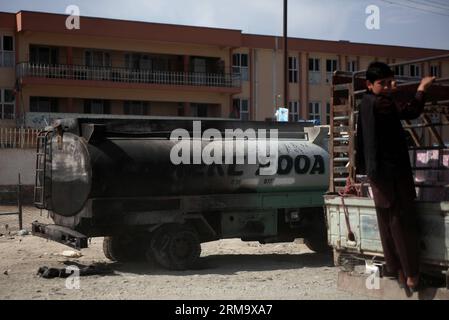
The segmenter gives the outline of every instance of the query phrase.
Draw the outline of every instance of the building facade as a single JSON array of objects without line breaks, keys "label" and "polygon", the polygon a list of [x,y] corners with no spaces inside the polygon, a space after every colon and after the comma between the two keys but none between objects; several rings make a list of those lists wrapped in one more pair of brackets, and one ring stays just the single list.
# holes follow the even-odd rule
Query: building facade
[{"label": "building facade", "polygon": [[[79,30],[66,29],[66,15],[21,11],[17,13],[0,13],[0,83],[1,101],[0,127],[14,127],[24,125],[28,127],[40,127],[48,123],[52,117],[61,117],[65,114],[91,114],[149,116],[232,117],[248,120],[262,120],[273,118],[276,108],[282,105],[284,100],[283,41],[281,37],[244,34],[238,30],[208,28],[82,17]],[[319,120],[321,124],[328,124],[331,96],[331,74],[336,70],[354,71],[364,69],[374,60],[390,63],[445,54],[449,51],[354,43],[346,41],[327,41],[290,38],[289,42],[288,75],[289,120],[310,119]],[[426,75],[449,76],[449,62],[445,61],[434,64],[427,63],[396,69],[398,75],[418,78]]]}]

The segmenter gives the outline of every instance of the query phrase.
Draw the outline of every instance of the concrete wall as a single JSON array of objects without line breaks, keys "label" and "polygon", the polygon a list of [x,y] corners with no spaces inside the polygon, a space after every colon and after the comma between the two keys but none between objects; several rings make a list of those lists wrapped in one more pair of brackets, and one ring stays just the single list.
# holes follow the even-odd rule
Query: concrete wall
[{"label": "concrete wall", "polygon": [[0,149],[0,186],[11,185],[17,185],[18,181],[18,173],[22,174],[21,175],[21,183],[24,185],[34,185],[35,181],[35,171],[36,151],[33,149]]}]

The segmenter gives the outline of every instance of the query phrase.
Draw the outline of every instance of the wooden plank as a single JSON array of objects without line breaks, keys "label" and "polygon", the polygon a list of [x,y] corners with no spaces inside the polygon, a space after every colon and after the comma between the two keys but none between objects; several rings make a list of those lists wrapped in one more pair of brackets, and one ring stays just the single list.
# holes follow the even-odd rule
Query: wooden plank
[{"label": "wooden plank", "polygon": [[334,105],[333,107],[334,113],[344,113],[346,114],[350,112],[351,110],[350,106],[348,105]]},{"label": "wooden plank", "polygon": [[348,153],[349,151],[349,146],[336,146],[333,148],[333,152],[336,153]]},{"label": "wooden plank", "polygon": [[332,160],[335,162],[349,162],[350,158],[348,157],[338,157],[337,159],[337,157]]},{"label": "wooden plank", "polygon": [[347,115],[345,116],[338,116],[333,118],[334,123],[336,121],[349,121],[350,117]]},{"label": "wooden plank", "polygon": [[349,169],[346,167],[334,167],[334,173],[341,174],[347,174],[349,173]]},{"label": "wooden plank", "polygon": [[349,90],[351,88],[352,84],[353,83],[348,83],[344,84],[338,84],[334,85],[333,90],[334,91],[342,91]]},{"label": "wooden plank", "polygon": [[336,126],[333,128],[333,132],[336,133],[349,132],[350,130],[349,126]]}]

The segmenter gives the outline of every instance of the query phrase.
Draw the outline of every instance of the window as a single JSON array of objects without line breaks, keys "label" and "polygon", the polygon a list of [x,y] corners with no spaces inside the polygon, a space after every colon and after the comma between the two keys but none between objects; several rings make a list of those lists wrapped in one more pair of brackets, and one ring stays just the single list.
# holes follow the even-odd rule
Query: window
[{"label": "window", "polygon": [[319,72],[320,70],[320,59],[316,58],[309,58],[309,71],[314,72]]},{"label": "window", "polygon": [[327,59],[326,62],[326,83],[330,84],[332,81],[333,72],[337,70],[337,60],[333,59]]},{"label": "window", "polygon": [[356,60],[352,60],[347,62],[347,71],[352,72],[358,71],[357,70],[357,62]]},{"label": "window", "polygon": [[421,77],[421,69],[419,65],[410,65],[409,67],[410,69],[410,73],[409,71],[410,77]]},{"label": "window", "polygon": [[2,43],[3,45],[2,50],[7,51],[14,51],[13,37],[11,36],[3,36]]},{"label": "window", "polygon": [[405,72],[404,71],[404,67],[403,65],[401,66],[396,66],[394,69],[395,75],[398,76],[404,76]]},{"label": "window", "polygon": [[441,77],[441,70],[439,65],[431,65],[430,68],[430,75],[433,76],[437,77]]},{"label": "window", "polygon": [[330,102],[327,102],[326,105],[326,124],[329,125],[330,123],[330,109],[331,107]]},{"label": "window", "polygon": [[289,121],[294,122],[298,122],[299,120],[299,102],[297,101],[293,101],[289,102]]},{"label": "window", "polygon": [[297,83],[298,81],[298,59],[295,57],[290,57],[288,58],[289,68],[289,82],[292,83]]},{"label": "window", "polygon": [[244,121],[248,121],[249,119],[249,107],[248,100],[241,100],[240,115],[240,119]]},{"label": "window", "polygon": [[110,102],[107,100],[103,100],[93,99],[91,100],[85,100],[84,103],[84,113],[95,114],[110,114]]},{"label": "window", "polygon": [[320,59],[314,58],[309,58],[309,83],[314,84],[318,84],[321,82],[320,63]]},{"label": "window", "polygon": [[110,54],[107,52],[102,51],[86,50],[85,53],[85,65],[91,67],[110,67],[111,65],[111,61]]},{"label": "window", "polygon": [[49,47],[41,46],[36,46],[32,45],[31,47],[30,45],[30,62],[36,64],[54,65],[58,64],[59,58],[58,60],[59,52],[58,48]]},{"label": "window", "polygon": [[337,60],[333,59],[327,59],[326,62],[326,72],[328,73],[332,73],[337,70]]},{"label": "window", "polygon": [[233,54],[233,59],[232,72],[234,73],[238,73],[241,75],[241,79],[244,81],[248,81],[249,80],[248,61],[248,54]]},{"label": "window", "polygon": [[244,121],[248,121],[249,119],[249,104],[247,99],[233,99],[233,105],[234,109],[238,112],[240,120]]},{"label": "window", "polygon": [[30,111],[33,112],[58,112],[58,99],[56,98],[40,97],[30,97]]},{"label": "window", "polygon": [[191,108],[192,116],[195,117],[208,117],[208,106],[207,104],[193,103],[191,104]]},{"label": "window", "polygon": [[14,93],[12,89],[2,89],[4,90],[0,90],[0,119],[14,119],[15,117],[15,98]]},{"label": "window", "polygon": [[11,36],[0,36],[0,67],[13,67],[14,65],[15,54],[14,51],[14,44],[13,37]]},{"label": "window", "polygon": [[135,70],[138,69],[146,69],[144,70],[152,69],[152,60],[151,60],[149,55],[145,54],[135,53],[128,53],[130,54],[125,54],[125,64],[126,68]]},{"label": "window", "polygon": [[319,123],[321,119],[321,113],[320,111],[321,107],[321,103],[319,102],[310,102],[309,105],[309,120],[317,120]]},{"label": "window", "polygon": [[148,110],[148,102],[144,101],[125,101],[124,104],[124,114],[129,115],[146,115],[149,113]]}]

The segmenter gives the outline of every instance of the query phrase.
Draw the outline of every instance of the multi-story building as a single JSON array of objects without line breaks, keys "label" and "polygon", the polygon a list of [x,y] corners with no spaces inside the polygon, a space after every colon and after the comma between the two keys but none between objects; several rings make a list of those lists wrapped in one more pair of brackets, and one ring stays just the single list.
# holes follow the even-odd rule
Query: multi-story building
[{"label": "multi-story building", "polygon": [[[36,127],[44,125],[48,119],[66,113],[107,114],[111,115],[221,117],[225,118],[238,115],[241,119],[262,120],[273,117],[275,111],[284,101],[283,41],[281,37],[244,34],[238,30],[234,30],[81,17],[80,29],[66,29],[66,15],[21,11],[17,13],[0,13],[0,127],[12,127],[23,124]],[[336,69],[351,71],[365,69],[372,60],[379,60],[390,63],[445,54],[449,51],[406,47],[353,43],[346,41],[327,41],[290,38],[289,42],[288,73],[288,97],[291,121],[302,119],[319,119],[323,125],[329,122],[331,74]],[[425,75],[449,76],[449,61],[433,64],[421,64],[395,70],[400,75],[418,77]]]}]

